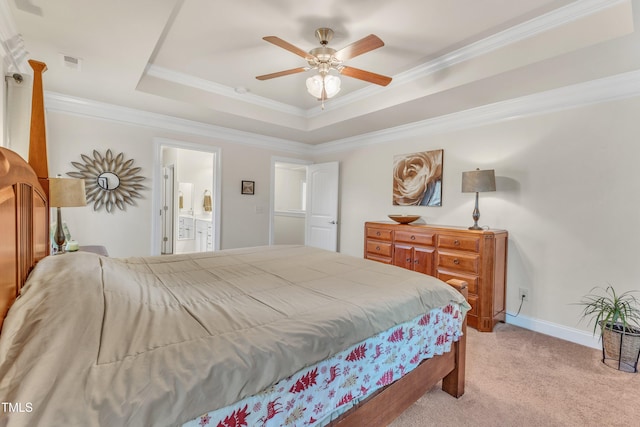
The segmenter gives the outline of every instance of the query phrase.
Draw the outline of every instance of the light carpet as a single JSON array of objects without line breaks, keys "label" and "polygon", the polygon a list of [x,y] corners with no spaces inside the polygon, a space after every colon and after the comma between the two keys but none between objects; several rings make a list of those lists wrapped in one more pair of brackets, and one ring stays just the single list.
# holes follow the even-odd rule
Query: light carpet
[{"label": "light carpet", "polygon": [[640,426],[640,374],[621,372],[602,363],[600,351],[507,324],[498,324],[493,333],[481,333],[469,328],[467,338],[466,393],[458,400],[443,392],[438,384],[390,425],[396,427],[452,426],[520,426]]}]

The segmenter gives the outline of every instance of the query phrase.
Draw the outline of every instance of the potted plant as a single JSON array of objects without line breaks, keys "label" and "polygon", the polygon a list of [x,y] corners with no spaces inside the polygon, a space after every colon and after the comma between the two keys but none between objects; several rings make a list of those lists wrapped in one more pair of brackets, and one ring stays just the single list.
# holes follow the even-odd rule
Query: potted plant
[{"label": "potted plant", "polygon": [[637,372],[638,361],[640,354],[640,301],[636,296],[638,291],[629,291],[618,294],[610,284],[605,288],[597,287],[592,289],[590,294],[586,295],[579,304],[583,306],[582,317],[594,322],[594,335],[600,326],[603,352],[603,362],[611,367],[611,361],[615,362],[615,367],[620,370],[628,372]]}]

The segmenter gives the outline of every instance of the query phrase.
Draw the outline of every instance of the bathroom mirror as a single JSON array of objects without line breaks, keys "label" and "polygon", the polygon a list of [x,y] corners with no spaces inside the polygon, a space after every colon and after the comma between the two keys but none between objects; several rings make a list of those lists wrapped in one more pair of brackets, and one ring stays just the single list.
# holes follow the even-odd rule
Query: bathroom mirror
[{"label": "bathroom mirror", "polygon": [[178,240],[184,240],[195,239],[195,229],[194,206],[193,204],[194,200],[194,187],[193,183],[179,182],[178,185],[178,209],[179,215],[178,236]]},{"label": "bathroom mirror", "polygon": [[193,183],[178,182],[178,198],[179,210],[180,214],[193,215]]}]

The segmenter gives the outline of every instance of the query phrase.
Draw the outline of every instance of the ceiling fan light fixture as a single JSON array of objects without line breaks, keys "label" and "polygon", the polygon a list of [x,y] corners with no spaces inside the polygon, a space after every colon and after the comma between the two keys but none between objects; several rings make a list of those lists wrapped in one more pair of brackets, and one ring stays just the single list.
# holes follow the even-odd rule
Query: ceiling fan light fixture
[{"label": "ceiling fan light fixture", "polygon": [[341,83],[340,78],[334,75],[328,74],[324,76],[317,74],[305,80],[308,92],[317,99],[322,99],[323,87],[326,93],[326,99],[332,98],[334,96],[339,92]]},{"label": "ceiling fan light fixture", "polygon": [[327,45],[333,36],[333,30],[324,27],[316,30],[316,37],[320,43],[320,47],[316,47],[307,52],[276,36],[266,36],[262,39],[305,59],[308,66],[295,68],[258,76],[255,77],[261,81],[303,72],[313,69],[318,73],[306,80],[307,92],[323,103],[321,104],[324,110],[324,102],[338,94],[340,90],[341,81],[339,77],[329,74],[332,70],[342,75],[382,86],[387,86],[393,78],[345,65],[343,62],[384,46],[384,42],[377,36],[371,34],[339,50],[334,49]]}]

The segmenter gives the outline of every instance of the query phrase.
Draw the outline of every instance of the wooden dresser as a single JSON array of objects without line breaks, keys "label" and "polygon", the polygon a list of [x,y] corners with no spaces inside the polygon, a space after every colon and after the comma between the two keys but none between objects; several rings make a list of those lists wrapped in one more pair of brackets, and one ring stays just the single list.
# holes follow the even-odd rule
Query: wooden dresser
[{"label": "wooden dresser", "polygon": [[365,222],[364,254],[365,258],[406,268],[436,277],[444,281],[451,279],[459,279],[468,282],[468,300],[472,308],[468,314],[468,324],[480,331],[492,331],[495,323],[505,320],[507,246],[508,232],[503,230],[469,230],[463,227],[455,227],[428,225],[404,225],[391,222]]}]

